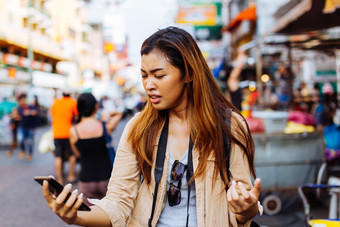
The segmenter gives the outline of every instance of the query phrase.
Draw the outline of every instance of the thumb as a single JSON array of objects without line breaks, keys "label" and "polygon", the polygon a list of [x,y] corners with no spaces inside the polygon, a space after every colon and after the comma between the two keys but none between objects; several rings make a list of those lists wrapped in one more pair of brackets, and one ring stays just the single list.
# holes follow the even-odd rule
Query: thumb
[{"label": "thumb", "polygon": [[251,193],[258,198],[259,198],[261,189],[261,180],[260,178],[256,178],[254,182],[254,187],[252,188]]}]

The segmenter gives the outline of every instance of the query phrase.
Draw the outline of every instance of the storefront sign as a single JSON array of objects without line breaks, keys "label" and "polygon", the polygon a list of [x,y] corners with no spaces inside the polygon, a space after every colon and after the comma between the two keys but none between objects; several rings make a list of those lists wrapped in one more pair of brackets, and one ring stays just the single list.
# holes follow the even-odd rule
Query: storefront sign
[{"label": "storefront sign", "polygon": [[5,55],[4,53],[3,60],[5,64],[7,64],[17,66],[18,64],[19,57],[15,55],[6,53]]},{"label": "storefront sign", "polygon": [[21,71],[16,69],[12,67],[8,68],[0,68],[0,82],[3,83],[22,83],[22,82],[26,83],[28,82],[30,77],[28,72]]},{"label": "storefront sign", "polygon": [[19,57],[18,64],[20,67],[27,68],[29,67],[30,61],[28,58],[24,57],[20,56],[22,57]]},{"label": "storefront sign", "polygon": [[57,88],[62,89],[66,87],[67,87],[67,80],[66,76],[58,74],[44,72],[38,71],[33,71],[32,78],[32,84],[35,86],[53,88]]},{"label": "storefront sign", "polygon": [[211,26],[216,25],[217,12],[217,8],[216,5],[212,4],[201,4],[203,5],[179,6],[177,18],[177,23],[184,23],[196,25],[209,25]]}]

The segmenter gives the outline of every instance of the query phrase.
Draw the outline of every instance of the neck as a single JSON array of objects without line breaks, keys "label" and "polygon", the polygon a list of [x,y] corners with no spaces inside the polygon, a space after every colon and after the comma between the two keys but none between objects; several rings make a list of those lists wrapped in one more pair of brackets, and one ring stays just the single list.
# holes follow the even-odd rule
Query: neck
[{"label": "neck", "polygon": [[91,120],[95,119],[95,115],[92,115],[87,117],[83,116],[81,117],[81,121],[84,121]]},{"label": "neck", "polygon": [[182,122],[186,122],[188,117],[188,112],[186,106],[185,108],[174,110],[170,110],[169,113],[169,119],[178,121]]}]

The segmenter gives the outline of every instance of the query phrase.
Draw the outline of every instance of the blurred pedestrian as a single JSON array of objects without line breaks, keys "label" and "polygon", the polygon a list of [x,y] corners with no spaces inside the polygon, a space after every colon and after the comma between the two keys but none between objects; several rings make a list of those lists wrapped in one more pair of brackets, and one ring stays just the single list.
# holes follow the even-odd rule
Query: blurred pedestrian
[{"label": "blurred pedestrian", "polygon": [[140,92],[140,94],[139,92],[140,98],[137,104],[136,105],[135,110],[136,108],[136,112],[139,112],[143,110],[147,102],[146,96],[145,94]]},{"label": "blurred pedestrian", "polygon": [[11,114],[9,115],[10,117],[10,126],[12,137],[12,139],[10,147],[8,152],[7,153],[7,157],[11,157],[13,154],[14,149],[18,146],[18,130],[20,122],[21,119],[19,114],[17,106],[16,108],[15,106],[12,110]]},{"label": "blurred pedestrian", "polygon": [[97,113],[97,119],[99,119],[101,120],[109,118],[111,113],[118,110],[118,109],[113,98],[111,98],[105,95],[105,96],[102,97],[98,104],[99,106]]},{"label": "blurred pedestrian", "polygon": [[[84,194],[84,202],[90,205],[87,198],[93,198],[100,199],[104,197],[106,193],[108,184],[112,169],[110,158],[106,145],[106,141],[102,122],[95,118],[98,107],[95,97],[90,93],[82,93],[77,100],[77,107],[80,121],[70,129],[70,140],[71,146],[76,156],[81,158],[80,159],[81,168],[79,176],[78,187],[79,192]],[[120,112],[112,111],[110,117],[105,124],[106,131],[110,135],[119,122],[122,116]]]},{"label": "blurred pedestrian", "polygon": [[332,86],[329,82],[327,82],[323,85],[322,90],[322,96],[319,104],[316,108],[314,115],[316,120],[318,130],[323,130],[325,126],[330,126],[334,124],[334,118],[337,107],[338,106],[336,94]]},{"label": "blurred pedestrian", "polygon": [[277,94],[275,92],[275,87],[266,86],[264,90],[263,101],[264,108],[267,108],[272,110],[276,110],[278,106],[279,102],[279,100]]},{"label": "blurred pedestrian", "polygon": [[52,118],[52,129],[55,146],[55,165],[56,175],[57,181],[63,184],[63,174],[64,160],[68,159],[69,165],[69,170],[67,178],[67,182],[73,182],[76,180],[75,173],[76,156],[73,153],[70,145],[69,138],[69,133],[72,126],[78,114],[76,101],[70,97],[70,92],[65,90],[63,93],[61,98],[55,100],[51,107],[50,111]]},{"label": "blurred pedestrian", "polygon": [[38,97],[37,95],[34,95],[34,100],[33,98],[32,107],[33,105],[36,109],[37,111],[37,115],[36,122],[38,128],[41,124],[42,116],[42,107],[39,102]]},{"label": "blurred pedestrian", "polygon": [[279,81],[277,89],[278,96],[281,109],[286,110],[288,109],[289,103],[291,100],[291,82],[293,77],[290,69],[287,67],[282,63],[279,67],[278,69],[279,77]]},{"label": "blurred pedestrian", "polygon": [[245,52],[242,48],[239,48],[238,51],[236,60],[234,65],[227,80],[226,95],[226,96],[238,110],[242,111],[242,107],[243,95],[242,88],[240,88],[240,83],[242,70],[247,61],[247,56]]},{"label": "blurred pedestrian", "polygon": [[26,152],[26,148],[28,152],[27,160],[31,162],[33,157],[34,137],[34,133],[36,126],[37,110],[34,106],[30,105],[27,104],[27,99],[26,101],[27,95],[25,94],[21,94],[18,98],[18,113],[20,117],[19,130],[21,136],[19,157],[20,159],[24,159]]}]

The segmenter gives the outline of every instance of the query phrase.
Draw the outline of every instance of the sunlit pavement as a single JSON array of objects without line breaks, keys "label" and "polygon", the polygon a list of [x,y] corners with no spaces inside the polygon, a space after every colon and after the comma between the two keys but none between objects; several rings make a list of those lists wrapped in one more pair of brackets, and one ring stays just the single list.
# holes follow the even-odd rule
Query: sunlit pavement
[{"label": "sunlit pavement", "polygon": [[[42,194],[41,186],[34,181],[33,177],[39,175],[54,175],[55,172],[53,163],[54,159],[53,153],[41,154],[35,150],[32,162],[27,161],[27,159],[19,160],[19,150],[15,151],[12,157],[6,157],[6,149],[2,147],[0,150],[0,220],[0,227],[57,227],[70,226],[65,224],[55,215],[51,211],[46,204]],[[298,197],[293,204],[283,213],[273,216],[264,215],[255,219],[261,226],[276,227],[300,227],[304,226],[303,218],[304,218],[302,206]],[[123,119],[113,133],[113,141],[117,147],[120,136],[128,119]],[[43,132],[50,128],[44,127],[37,130],[35,138],[38,140]],[[328,210],[322,207],[318,207],[316,212],[326,215]],[[79,163],[76,169],[79,170]],[[75,183],[74,187],[78,186]],[[68,167],[66,163],[66,168]]]}]

